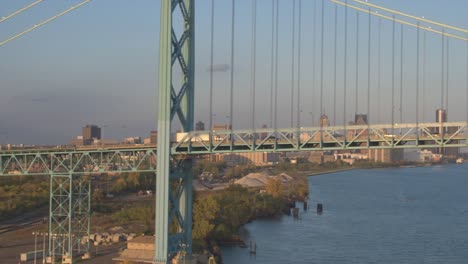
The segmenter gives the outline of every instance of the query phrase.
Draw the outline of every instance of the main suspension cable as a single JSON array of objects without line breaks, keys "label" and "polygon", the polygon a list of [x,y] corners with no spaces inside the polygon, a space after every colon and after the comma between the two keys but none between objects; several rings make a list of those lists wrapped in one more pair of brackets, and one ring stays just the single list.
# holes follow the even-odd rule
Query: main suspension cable
[{"label": "main suspension cable", "polygon": [[0,21],[0,23],[4,22],[9,19],[27,10],[44,1],[45,0],[39,0],[37,1],[32,3],[18,10],[11,14],[1,18]]},{"label": "main suspension cable", "polygon": [[[445,36],[461,40],[466,41],[468,40],[468,38],[458,36],[453,34],[449,34],[444,31],[439,31],[434,29],[430,27],[427,27],[419,26],[420,29],[423,30],[441,35],[445,35]],[[395,16],[391,17],[386,15],[383,15],[379,13],[371,12],[372,15],[376,16],[392,21],[394,20],[400,24],[402,24],[413,27],[418,27],[417,24],[411,23],[403,20],[397,19],[395,19]],[[351,5],[347,4],[346,2],[342,2],[338,0],[328,0],[330,1],[341,5],[347,7],[360,11],[364,13],[369,13],[369,11],[365,9]]]},{"label": "main suspension cable", "polygon": [[14,40],[38,28],[45,25],[62,16],[86,4],[92,1],[93,0],[86,0],[82,2],[58,14],[38,24],[37,24],[30,28],[1,42],[0,41],[0,46],[2,46],[8,43],[9,42]]},{"label": "main suspension cable", "polygon": [[[367,2],[367,0],[365,2],[360,0],[352,0],[359,3],[365,5],[379,9],[388,12],[398,15],[406,17],[420,21],[445,28],[449,28],[453,30],[459,31],[464,33],[468,33],[468,30],[452,26],[438,22],[415,16],[407,14],[394,10],[380,6],[373,4]],[[419,28],[419,23],[418,26]]]}]

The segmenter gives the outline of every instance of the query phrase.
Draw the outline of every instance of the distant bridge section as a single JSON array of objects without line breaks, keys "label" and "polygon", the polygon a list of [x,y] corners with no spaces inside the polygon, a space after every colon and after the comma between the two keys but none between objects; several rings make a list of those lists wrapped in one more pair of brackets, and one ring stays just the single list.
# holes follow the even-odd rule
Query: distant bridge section
[{"label": "distant bridge section", "polygon": [[[446,123],[429,123],[417,124],[411,123],[388,125],[359,125],[301,128],[273,129],[206,131],[195,131],[178,135],[177,142],[172,142],[171,153],[182,156],[189,155],[221,153],[250,152],[307,151],[324,151],[370,149],[427,148],[468,147],[467,122],[448,122]],[[98,147],[88,146],[77,148],[30,149],[7,151],[0,152],[0,176],[25,175],[78,174],[93,174],[123,172],[156,172],[156,145],[125,146]]]},{"label": "distant bridge section", "polygon": [[196,131],[188,133],[172,146],[172,153],[185,154],[192,154],[242,152],[308,151],[326,151],[350,149],[380,149],[403,148],[430,148],[453,147],[468,147],[467,130],[467,122],[448,122],[446,123],[416,123],[373,125],[359,125],[301,128],[243,130],[206,132]]}]

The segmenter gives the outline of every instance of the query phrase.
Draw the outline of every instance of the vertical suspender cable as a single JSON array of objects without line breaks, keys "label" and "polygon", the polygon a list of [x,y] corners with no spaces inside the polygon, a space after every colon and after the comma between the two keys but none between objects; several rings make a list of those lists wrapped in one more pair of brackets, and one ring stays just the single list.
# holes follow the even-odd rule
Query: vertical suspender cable
[{"label": "vertical suspender cable", "polygon": [[271,24],[271,52],[270,56],[271,60],[270,75],[270,127],[273,127],[273,97],[274,77],[274,42],[275,22],[275,0],[271,0],[272,5]]},{"label": "vertical suspender cable", "polygon": [[426,106],[425,108],[426,100],[426,88],[427,90],[426,83],[426,59],[427,55],[426,50],[426,31],[424,31],[423,34],[423,48],[422,57],[423,55],[422,64],[423,77],[422,84],[422,122],[425,122],[425,112]]},{"label": "vertical suspender cable", "polygon": [[336,108],[337,100],[336,102],[337,90],[337,48],[338,44],[337,37],[337,32],[338,24],[337,26],[338,20],[338,7],[336,3],[335,2],[334,11],[334,70],[333,91],[333,125],[336,126]]},{"label": "vertical suspender cable", "polygon": [[355,80],[355,114],[358,114],[358,110],[359,110],[358,106],[359,100],[359,26],[360,28],[359,21],[359,12],[356,12],[356,53],[355,72],[356,75]]},{"label": "vertical suspender cable", "polygon": [[256,122],[255,118],[255,114],[256,88],[256,38],[257,8],[257,0],[253,0],[252,3],[252,42],[251,53],[252,51],[251,57],[252,61],[251,64],[252,69],[251,73],[252,81],[251,85],[252,101],[251,100],[252,106],[251,104],[252,117],[251,130],[252,128],[255,132],[255,122]]},{"label": "vertical suspender cable", "polygon": [[441,39],[442,37],[442,43],[441,62],[441,100],[440,109],[444,109],[444,90],[445,80],[444,82],[445,69],[444,64],[445,66],[445,29],[442,30],[443,33]]},{"label": "vertical suspender cable", "polygon": [[[466,109],[466,120],[468,124],[468,41],[466,41],[466,93],[466,103],[465,101]],[[468,33],[467,35],[467,40],[468,38]],[[466,134],[466,131],[465,132]]]},{"label": "vertical suspender cable", "polygon": [[294,127],[294,97],[295,69],[295,33],[296,13],[296,0],[292,0],[292,34],[291,38],[292,42],[291,66],[291,84],[290,113],[290,128]]},{"label": "vertical suspender cable", "polygon": [[[441,109],[445,109],[444,101],[445,95],[445,60],[445,29],[443,29],[442,32],[442,42],[441,63]],[[445,131],[442,125],[439,129],[439,133],[441,138],[443,139],[444,137]],[[445,154],[445,148],[441,147],[439,149],[439,153],[441,154]],[[443,116],[441,121],[440,119],[439,122],[443,122]]]},{"label": "vertical suspender cable", "polygon": [[[403,24],[401,24],[400,31],[401,34],[400,39],[400,91],[399,95],[400,97],[399,118],[399,122],[402,123],[403,121],[403,84],[404,80],[403,76],[404,72],[404,28]],[[401,129],[400,132],[401,134]]]},{"label": "vertical suspender cable", "polygon": [[377,113],[379,122],[381,122],[381,112],[380,108],[381,96],[381,50],[382,52],[381,46],[381,42],[382,20],[383,19],[379,18],[378,29],[378,64],[377,69],[378,67],[378,73],[377,78],[378,76],[377,93]]},{"label": "vertical suspender cable", "polygon": [[[370,109],[371,93],[370,95],[371,87],[371,17],[371,12],[369,8],[368,19],[368,60],[367,87],[367,122],[368,128],[370,125],[370,118],[371,114]],[[370,137],[370,133],[368,131],[368,137]]]},{"label": "vertical suspender cable", "polygon": [[417,34],[417,40],[416,59],[416,124],[418,128],[419,126],[419,98],[420,80],[420,65],[419,67],[420,61],[420,29],[419,25],[420,23],[418,21]]},{"label": "vertical suspender cable", "polygon": [[[279,0],[276,0],[276,23],[275,48],[276,46],[275,53],[275,81],[274,102],[274,123],[275,133],[279,125],[278,124],[277,112],[278,110],[278,81],[278,52],[279,48],[278,44],[279,38]],[[275,139],[276,137],[276,132],[275,134]]]},{"label": "vertical suspender cable", "polygon": [[391,83],[392,89],[392,96],[391,100],[392,104],[391,109],[391,115],[392,131],[392,135],[394,135],[394,124],[395,124],[394,120],[395,100],[395,17],[393,14],[392,19],[392,79]]},{"label": "vertical suspender cable", "polygon": [[448,37],[446,40],[446,87],[445,85],[446,93],[445,99],[446,115],[448,119],[449,109],[449,82],[450,64],[449,66],[450,58],[449,60],[450,52],[450,47],[449,43],[450,39]]},{"label": "vertical suspender cable", "polygon": [[212,131],[213,127],[213,123],[212,118],[213,120],[213,78],[214,72],[213,74],[214,60],[214,16],[215,0],[212,0],[211,5],[211,24],[210,55],[210,88],[209,86],[210,92],[209,113],[209,121],[208,125],[209,131]]},{"label": "vertical suspender cable", "polygon": [[[312,0],[313,2],[313,23],[312,42],[313,40],[312,47],[312,96],[311,100],[312,110],[312,115],[313,117],[314,107],[315,103],[314,102],[315,97],[316,79],[316,21],[317,11],[316,13],[317,7],[317,0]],[[314,121],[312,117],[312,126],[314,126],[315,121]]]},{"label": "vertical suspender cable", "polygon": [[[299,6],[298,37],[298,72],[297,93],[297,127],[300,128],[301,124],[301,94],[301,62],[302,62],[301,58],[302,38],[302,0],[299,0]],[[298,132],[299,134],[299,129]]]},{"label": "vertical suspender cable", "polygon": [[[343,114],[344,138],[344,142],[346,142],[347,132],[347,127],[346,129],[347,124],[346,120],[347,108],[346,110],[347,103],[346,105],[347,99],[347,56],[348,28],[348,10],[345,6],[344,10],[345,14],[344,23],[344,62],[343,67],[344,65],[343,80]],[[347,0],[345,0],[345,4],[347,5]]]},{"label": "vertical suspender cable", "polygon": [[[320,76],[320,119],[318,120],[322,120],[323,112],[323,94],[324,74],[324,0],[322,0],[321,9],[321,52],[320,64],[321,62]],[[323,124],[324,123],[320,121],[320,126],[322,129]],[[321,136],[323,136],[322,132],[321,131]]]},{"label": "vertical suspender cable", "polygon": [[233,128],[233,119],[234,113],[233,109],[234,85],[234,65],[235,45],[234,47],[235,41],[235,0],[232,0],[232,4],[231,23],[231,61],[230,82],[230,118],[229,116],[230,124],[230,128],[229,128],[232,132]]}]

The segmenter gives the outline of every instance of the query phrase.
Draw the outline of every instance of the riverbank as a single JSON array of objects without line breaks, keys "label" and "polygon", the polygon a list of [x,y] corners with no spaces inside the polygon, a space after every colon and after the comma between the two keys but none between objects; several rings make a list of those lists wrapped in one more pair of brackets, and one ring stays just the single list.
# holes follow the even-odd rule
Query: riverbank
[{"label": "riverbank", "polygon": [[393,263],[463,263],[467,258],[465,247],[467,240],[465,234],[468,227],[465,220],[468,212],[466,205],[467,194],[464,190],[468,180],[466,173],[467,165],[446,165],[442,166],[424,166],[412,168],[357,170],[308,178],[311,192],[309,201],[324,202],[324,212],[320,216],[314,210],[300,211],[300,220],[285,216],[278,219],[260,219],[246,225],[242,231],[247,241],[254,241],[257,245],[257,254],[253,258],[247,249],[236,247],[222,247],[224,264],[242,263],[247,264],[311,263],[337,264],[378,263],[388,264]]},{"label": "riverbank", "polygon": [[361,169],[374,169],[397,168],[404,168],[425,167],[432,166],[441,165],[441,163],[418,163],[414,162],[394,163],[383,163],[361,162],[357,162],[355,165],[343,168],[337,169],[333,168],[327,169],[326,168],[319,171],[309,170],[311,171],[302,171],[298,172],[297,171],[298,175],[309,177],[310,176],[317,176],[326,174],[337,173],[341,172],[346,171]]},{"label": "riverbank", "polygon": [[360,168],[342,168],[344,169],[339,169],[327,171],[315,172],[304,172],[304,176],[310,177],[322,175],[327,174],[336,173],[346,171],[358,169]]}]

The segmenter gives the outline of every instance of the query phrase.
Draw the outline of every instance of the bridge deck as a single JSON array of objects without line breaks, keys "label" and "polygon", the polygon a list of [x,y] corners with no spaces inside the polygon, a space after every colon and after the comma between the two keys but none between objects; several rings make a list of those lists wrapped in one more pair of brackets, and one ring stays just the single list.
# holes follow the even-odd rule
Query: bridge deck
[{"label": "bridge deck", "polygon": [[[468,135],[465,131],[467,122],[443,123],[408,124],[361,126],[285,129],[271,129],[220,131],[209,132],[203,131],[197,131],[181,134],[179,140],[172,144],[171,150],[173,155],[185,155],[250,152],[307,151],[326,151],[339,150],[417,148],[468,147]],[[114,146],[100,147],[87,146],[76,148],[68,147],[44,149],[38,148],[7,151],[0,152],[0,176],[19,175],[78,174],[118,172],[155,172],[157,145],[118,145]]]}]

